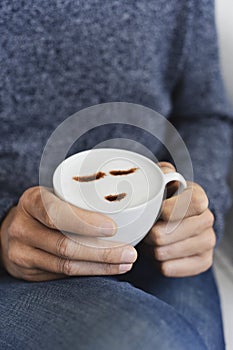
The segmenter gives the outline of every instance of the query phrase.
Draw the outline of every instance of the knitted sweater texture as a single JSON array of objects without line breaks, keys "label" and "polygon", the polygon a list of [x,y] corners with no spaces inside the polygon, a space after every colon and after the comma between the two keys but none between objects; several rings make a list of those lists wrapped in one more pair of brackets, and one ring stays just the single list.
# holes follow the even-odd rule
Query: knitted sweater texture
[{"label": "knitted sweater texture", "polygon": [[[215,230],[219,238],[223,232],[224,215],[230,204],[229,190],[227,184],[227,176],[232,155],[231,151],[233,114],[226,97],[220,72],[214,13],[214,3],[210,0],[125,0],[1,0],[0,7],[0,214],[1,221],[11,206],[15,204],[25,188],[38,184],[38,172],[40,159],[47,139],[56,127],[70,115],[86,107],[105,102],[122,101],[141,104],[159,112],[171,121],[177,128],[184,140],[191,154],[194,170],[194,180],[202,185],[208,194],[210,206],[215,216]],[[106,135],[106,130],[93,135],[91,142],[84,136],[78,150],[94,146],[95,142]],[[150,145],[149,139],[143,140],[143,134],[136,138],[151,147],[158,158],[163,157],[159,145]],[[124,135],[124,130],[110,130],[115,135]]]}]

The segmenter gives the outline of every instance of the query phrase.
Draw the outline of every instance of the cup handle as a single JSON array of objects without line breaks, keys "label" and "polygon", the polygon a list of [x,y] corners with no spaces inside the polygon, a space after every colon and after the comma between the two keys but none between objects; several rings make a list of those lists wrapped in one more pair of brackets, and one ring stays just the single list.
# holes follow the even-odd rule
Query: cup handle
[{"label": "cup handle", "polygon": [[178,194],[182,192],[187,188],[187,184],[185,179],[184,178],[180,173],[176,172],[172,172],[164,174],[165,180],[165,186],[170,182],[174,181],[178,181],[180,184],[179,188],[173,195],[173,196]]}]

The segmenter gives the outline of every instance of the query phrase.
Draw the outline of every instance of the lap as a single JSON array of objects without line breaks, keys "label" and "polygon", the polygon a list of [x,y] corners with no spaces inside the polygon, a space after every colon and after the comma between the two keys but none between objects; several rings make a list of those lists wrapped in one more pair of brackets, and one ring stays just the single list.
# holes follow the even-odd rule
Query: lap
[{"label": "lap", "polygon": [[153,265],[145,259],[139,258],[132,271],[119,277],[82,277],[48,282],[32,283],[17,280],[7,275],[0,278],[0,344],[2,349],[24,349],[27,343],[27,349],[71,349],[117,349],[121,346],[124,349],[138,348],[151,349],[156,347],[162,350],[190,348],[190,341],[194,349],[224,349],[221,315],[218,294],[212,271],[208,271],[195,277],[183,278],[166,278],[157,273]]},{"label": "lap", "polygon": [[206,345],[207,349],[216,350],[224,349],[224,341],[222,320],[220,302],[219,296],[212,268],[197,276],[182,278],[167,278],[161,275],[150,261],[144,258],[139,258],[133,269],[128,273],[117,278],[120,280],[129,282],[133,285],[158,298],[173,307],[178,313],[182,315],[185,319],[198,333]]},{"label": "lap", "polygon": [[1,349],[12,349],[17,350],[26,349],[61,349],[100,350],[111,349],[143,349],[147,350],[154,349],[166,350],[171,349],[178,350],[206,349],[196,331],[175,308],[159,298],[134,286],[126,281],[120,281],[113,277],[80,277],[48,282],[32,283],[17,280],[6,275],[1,277],[0,290],[0,343]]}]

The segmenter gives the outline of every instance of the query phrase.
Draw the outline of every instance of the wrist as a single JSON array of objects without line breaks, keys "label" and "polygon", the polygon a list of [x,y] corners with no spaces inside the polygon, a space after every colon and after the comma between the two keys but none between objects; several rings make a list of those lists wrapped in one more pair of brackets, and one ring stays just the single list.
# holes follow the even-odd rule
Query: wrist
[{"label": "wrist", "polygon": [[4,256],[4,247],[6,247],[6,242],[5,242],[8,229],[8,228],[14,217],[16,209],[16,206],[12,206],[14,207],[11,207],[3,219],[1,223],[0,221],[0,270],[5,269],[3,254]]}]

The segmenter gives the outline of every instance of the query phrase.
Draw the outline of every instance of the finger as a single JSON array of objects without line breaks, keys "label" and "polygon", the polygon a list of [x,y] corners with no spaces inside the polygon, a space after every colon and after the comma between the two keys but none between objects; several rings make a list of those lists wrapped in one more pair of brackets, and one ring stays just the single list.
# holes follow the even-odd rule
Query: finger
[{"label": "finger", "polygon": [[176,169],[173,164],[169,163],[171,162],[162,161],[160,162],[157,163],[157,164],[161,169],[164,173],[173,172],[177,171],[176,170]]},{"label": "finger", "polygon": [[113,275],[120,274],[124,273],[128,271],[132,268],[132,264],[116,264],[100,263],[81,261],[75,261],[68,259],[60,258],[51,254],[35,249],[33,253],[33,263],[34,267],[47,271],[61,275],[70,276],[108,275]]},{"label": "finger", "polygon": [[202,232],[209,227],[212,227],[214,222],[214,217],[210,210],[208,209],[200,215],[186,218],[181,221],[171,221],[167,222],[160,220],[155,224],[145,238],[144,242],[150,245],[162,246],[181,241],[193,236],[199,235]]},{"label": "finger", "polygon": [[21,268],[22,271],[26,269],[29,270],[40,270],[61,275],[69,276],[82,275],[109,275],[120,274],[130,270],[132,267],[132,263],[123,264],[115,264],[101,263],[82,261],[77,261],[61,257],[55,256],[39,249],[27,246],[20,244],[17,250],[13,249],[14,253],[15,254],[11,254],[10,263],[17,266]]},{"label": "finger", "polygon": [[183,218],[192,216],[199,215],[205,211],[208,207],[208,199],[206,195],[204,190],[197,184],[188,181],[188,186],[182,193],[177,196],[172,197],[165,200],[162,205],[161,219],[165,221],[175,221],[182,220]]},{"label": "finger", "polygon": [[38,269],[33,268],[23,268],[16,265],[14,265],[8,272],[14,277],[20,279],[33,282],[47,281],[52,280],[60,279],[66,277],[68,277],[63,274],[60,274],[52,273]]},{"label": "finger", "polygon": [[200,234],[200,235],[189,238],[182,241],[178,242],[168,245],[154,248],[154,252],[156,260],[161,261],[171,260],[196,255],[200,255],[205,252],[209,250],[213,249],[216,243],[216,236],[212,228],[210,228],[205,231]]},{"label": "finger", "polygon": [[20,200],[21,206],[27,213],[49,228],[61,230],[88,236],[111,236],[115,234],[116,230],[116,225],[112,219],[102,214],[78,208],[61,200],[51,192],[44,188],[38,187],[34,187],[24,192],[24,193]]},{"label": "finger", "polygon": [[116,242],[106,241],[96,238],[91,238],[68,234],[63,234],[58,231],[49,229],[38,222],[34,221],[27,229],[34,233],[26,237],[25,242],[26,244],[48,252],[59,257],[63,257],[75,260],[80,260],[96,262],[110,263],[114,264],[127,263],[133,263],[137,258],[137,252],[135,248],[129,245]]},{"label": "finger", "polygon": [[[166,198],[168,198],[176,192],[179,188],[179,182],[177,181],[170,181],[166,186]],[[160,162],[156,164],[161,168],[161,169],[164,174],[174,172],[176,171],[176,168],[171,163],[167,162]]]},{"label": "finger", "polygon": [[207,270],[212,266],[213,262],[213,250],[210,250],[204,254],[200,256],[200,255],[193,256],[175,260],[170,260],[162,263],[160,268],[163,275],[167,277],[185,277],[197,275]]}]

